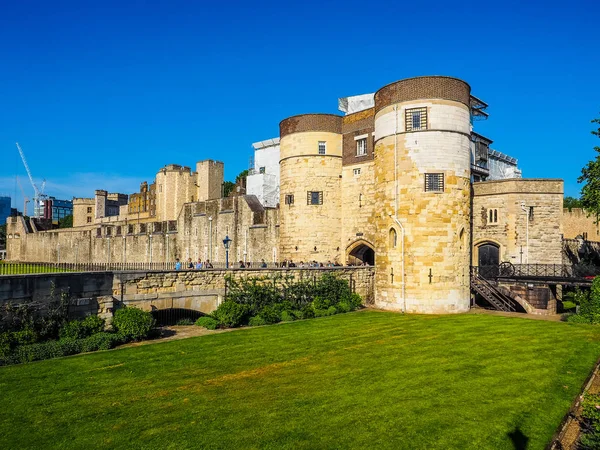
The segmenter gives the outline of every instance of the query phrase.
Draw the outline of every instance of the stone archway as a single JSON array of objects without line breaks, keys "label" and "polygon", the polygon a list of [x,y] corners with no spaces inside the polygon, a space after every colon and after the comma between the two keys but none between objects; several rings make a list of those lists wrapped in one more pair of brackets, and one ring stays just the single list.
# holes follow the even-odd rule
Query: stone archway
[{"label": "stone archway", "polygon": [[359,265],[366,264],[370,266],[374,266],[375,262],[375,253],[374,249],[372,245],[366,241],[361,240],[354,243],[348,247],[347,252],[347,260],[349,264],[354,265]]}]

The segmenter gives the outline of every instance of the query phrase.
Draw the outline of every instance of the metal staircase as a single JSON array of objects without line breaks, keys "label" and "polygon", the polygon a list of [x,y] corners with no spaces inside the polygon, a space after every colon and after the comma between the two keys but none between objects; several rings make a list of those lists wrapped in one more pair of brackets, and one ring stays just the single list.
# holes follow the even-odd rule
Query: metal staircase
[{"label": "metal staircase", "polygon": [[516,312],[518,309],[518,302],[514,299],[502,291],[498,286],[482,277],[477,274],[472,274],[471,279],[471,289],[483,297],[496,309],[501,311]]}]

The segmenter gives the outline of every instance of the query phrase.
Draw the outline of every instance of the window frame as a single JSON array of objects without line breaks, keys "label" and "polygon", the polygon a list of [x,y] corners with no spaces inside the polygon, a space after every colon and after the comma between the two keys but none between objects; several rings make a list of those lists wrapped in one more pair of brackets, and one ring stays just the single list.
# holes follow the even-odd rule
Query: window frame
[{"label": "window frame", "polygon": [[[427,107],[416,107],[414,108],[409,108],[405,109],[405,131],[410,132],[423,131],[428,129],[428,114]],[[414,118],[418,113],[419,121],[418,127],[414,127]]]},{"label": "window frame", "polygon": [[499,224],[498,223],[498,209],[496,208],[490,208],[488,209],[487,218],[487,223],[493,225]]},{"label": "window frame", "polygon": [[327,142],[325,141],[318,141],[318,154],[321,155],[326,155]]},{"label": "window frame", "polygon": [[360,157],[367,156],[368,152],[368,150],[367,137],[365,136],[363,137],[359,137],[355,138],[356,144],[356,152],[355,156]]},{"label": "window frame", "polygon": [[[307,191],[307,205],[310,206],[318,206],[323,204],[323,191]],[[316,204],[313,200],[315,199],[315,194],[316,196],[317,202]]]},{"label": "window frame", "polygon": [[[442,172],[436,172],[432,173],[424,173],[424,192],[440,193],[444,193],[445,189],[445,174]],[[434,184],[432,176],[433,177],[440,177]]]}]

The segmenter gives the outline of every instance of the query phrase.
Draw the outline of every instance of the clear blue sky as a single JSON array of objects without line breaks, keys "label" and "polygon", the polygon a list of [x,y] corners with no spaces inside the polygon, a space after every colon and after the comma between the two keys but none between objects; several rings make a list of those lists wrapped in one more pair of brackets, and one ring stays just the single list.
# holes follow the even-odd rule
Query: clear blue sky
[{"label": "clear blue sky", "polygon": [[[592,148],[600,143],[591,133],[590,119],[600,116],[600,40],[598,36],[600,1],[539,2],[338,2],[205,2],[149,1],[23,1],[3,2],[0,15],[0,193],[15,194],[15,173],[23,177],[24,188],[32,195],[14,143],[21,142],[36,180],[47,179],[47,193],[60,197],[91,196],[96,188],[132,193],[143,180],[151,181],[160,167],[172,163],[187,165],[209,158],[225,161],[227,180],[248,166],[252,142],[278,136],[278,122],[289,115],[311,112],[337,112],[337,97],[371,92],[392,81],[408,77],[433,74],[455,76],[470,82],[473,94],[489,103],[490,120],[477,123],[477,131],[495,140],[492,147],[517,158],[525,176],[564,178],[566,195],[578,195],[580,186],[575,182],[582,166],[595,155]],[[22,209],[20,193],[15,204]]]}]

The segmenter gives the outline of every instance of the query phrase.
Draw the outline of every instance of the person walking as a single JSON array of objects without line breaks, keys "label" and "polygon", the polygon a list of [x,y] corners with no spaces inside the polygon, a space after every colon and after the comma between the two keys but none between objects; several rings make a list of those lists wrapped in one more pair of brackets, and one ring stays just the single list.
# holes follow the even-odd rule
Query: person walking
[{"label": "person walking", "polygon": [[196,264],[195,268],[196,270],[200,270],[204,267],[203,266],[201,259],[199,258]]},{"label": "person walking", "polygon": [[260,267],[263,268],[267,268],[267,264],[263,258],[261,261],[261,263]]},{"label": "person walking", "polygon": [[181,270],[181,263],[179,259],[180,258],[176,258],[175,269],[177,271]]}]

